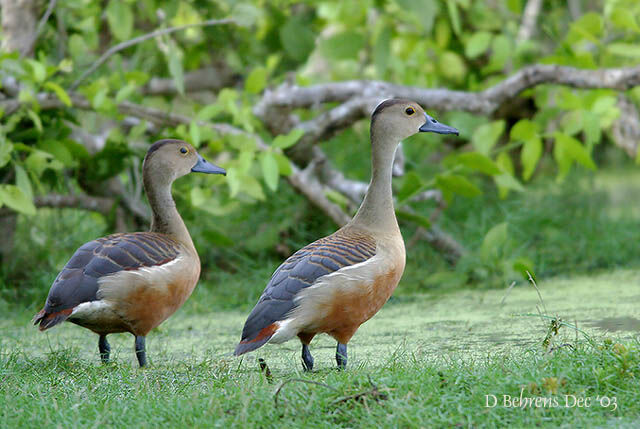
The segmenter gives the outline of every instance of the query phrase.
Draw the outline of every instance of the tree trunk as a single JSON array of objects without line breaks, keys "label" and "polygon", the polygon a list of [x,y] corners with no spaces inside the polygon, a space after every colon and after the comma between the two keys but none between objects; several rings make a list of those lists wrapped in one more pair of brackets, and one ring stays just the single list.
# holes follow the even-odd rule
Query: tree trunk
[{"label": "tree trunk", "polygon": [[28,56],[32,54],[33,46],[32,42],[35,34],[37,21],[37,9],[35,0],[0,0],[0,6],[2,10],[2,22],[3,38],[1,47],[1,51],[8,52],[18,51],[23,56]]}]

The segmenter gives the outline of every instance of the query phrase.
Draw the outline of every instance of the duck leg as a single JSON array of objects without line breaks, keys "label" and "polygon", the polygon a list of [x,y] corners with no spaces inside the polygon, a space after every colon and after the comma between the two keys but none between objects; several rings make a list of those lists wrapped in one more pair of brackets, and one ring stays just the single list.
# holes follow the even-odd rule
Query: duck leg
[{"label": "duck leg", "polygon": [[107,340],[106,335],[100,335],[98,344],[101,361],[104,363],[108,363],[110,355],[110,346]]},{"label": "duck leg", "polygon": [[303,344],[302,347],[302,358],[304,371],[312,371],[314,362],[314,360],[310,352],[309,347],[307,344]]},{"label": "duck leg", "polygon": [[135,348],[136,356],[138,360],[140,367],[144,367],[147,363],[146,360],[145,341],[145,337],[143,336],[136,336],[135,339]]},{"label": "duck leg", "polygon": [[337,344],[336,353],[336,361],[339,369],[345,370],[347,363],[347,346],[348,345],[339,343]]}]

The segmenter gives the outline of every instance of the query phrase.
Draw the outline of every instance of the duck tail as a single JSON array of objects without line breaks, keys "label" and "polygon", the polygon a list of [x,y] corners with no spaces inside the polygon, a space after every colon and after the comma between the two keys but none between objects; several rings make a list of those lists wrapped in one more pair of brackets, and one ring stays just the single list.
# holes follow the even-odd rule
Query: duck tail
[{"label": "duck tail", "polygon": [[235,349],[234,354],[235,356],[239,356],[246,353],[257,349],[263,345],[268,342],[275,333],[279,326],[277,322],[275,322],[262,329],[255,338],[251,339],[242,339]]}]

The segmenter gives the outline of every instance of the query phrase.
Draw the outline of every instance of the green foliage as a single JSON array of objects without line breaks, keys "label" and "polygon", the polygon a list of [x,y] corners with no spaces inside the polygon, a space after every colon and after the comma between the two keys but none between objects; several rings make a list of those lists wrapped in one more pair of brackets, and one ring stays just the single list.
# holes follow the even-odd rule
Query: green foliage
[{"label": "green foliage", "polygon": [[[294,129],[285,135],[271,135],[270,128],[252,113],[263,92],[286,81],[300,85],[352,79],[373,79],[420,87],[439,87],[475,91],[483,90],[523,67],[535,63],[561,64],[590,69],[636,65],[640,35],[640,4],[633,0],[605,0],[601,4],[583,3],[584,14],[574,20],[566,3],[547,5],[536,34],[528,41],[517,41],[524,1],[513,0],[502,3],[460,0],[414,2],[405,0],[346,2],[318,1],[302,3],[286,0],[271,4],[253,0],[207,3],[182,0],[109,1],[103,2],[74,0],[58,6],[37,43],[33,59],[6,52],[0,55],[0,75],[14,77],[22,86],[17,98],[23,103],[17,110],[0,113],[0,205],[26,216],[34,215],[33,197],[53,192],[105,195],[106,181],[117,178],[130,190],[140,189],[139,169],[146,145],[157,138],[174,137],[191,141],[199,151],[228,170],[226,181],[218,178],[189,178],[175,189],[193,207],[181,207],[186,216],[231,216],[242,218],[273,199],[275,209],[264,217],[279,219],[285,217],[284,200],[292,195],[279,179],[294,171],[287,154],[303,138],[303,130]],[[461,130],[460,141],[436,136],[416,136],[404,146],[408,156],[407,173],[396,185],[402,227],[427,226],[431,210],[410,200],[418,193],[436,187],[452,205],[461,197],[482,201],[496,194],[505,200],[515,193],[529,194],[537,175],[555,175],[559,183],[569,178],[574,170],[595,170],[598,147],[613,142],[611,127],[620,114],[615,91],[577,89],[543,84],[523,93],[521,103],[504,108],[490,118],[462,112],[447,112],[441,119]],[[332,161],[351,178],[368,180],[368,132],[361,122],[324,145]],[[72,92],[70,85],[110,47],[158,28],[197,23],[222,17],[234,17],[240,25],[196,27],[135,44],[111,57]],[[188,124],[122,123],[126,114],[118,106],[128,102],[188,117]],[[220,88],[194,95],[188,91],[187,73],[204,68],[218,68],[235,77]],[[228,231],[210,228],[200,238],[212,246],[230,242]],[[149,85],[154,78],[168,78],[175,84],[176,92],[151,94]],[[98,147],[88,147],[76,129],[100,137]],[[221,134],[210,123],[229,123],[241,133]],[[334,190],[326,196],[346,208],[348,201]],[[281,238],[271,230],[267,242],[273,250]],[[64,109],[42,109],[51,99],[61,102]],[[85,95],[90,106],[78,106],[74,93]],[[640,101],[640,91],[632,90],[626,94],[634,102]],[[303,121],[320,113],[296,112]],[[280,234],[296,234],[289,225]],[[259,136],[266,146],[260,145],[252,135]],[[512,267],[512,259],[502,261]]]}]

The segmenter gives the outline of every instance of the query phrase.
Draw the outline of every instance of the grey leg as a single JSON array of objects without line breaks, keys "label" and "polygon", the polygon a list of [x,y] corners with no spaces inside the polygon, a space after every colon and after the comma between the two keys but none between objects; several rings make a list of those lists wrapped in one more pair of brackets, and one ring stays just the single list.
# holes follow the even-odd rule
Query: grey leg
[{"label": "grey leg", "polygon": [[345,344],[338,343],[336,350],[336,360],[338,367],[338,369],[345,369],[347,364],[347,345]]},{"label": "grey leg", "polygon": [[135,339],[135,348],[136,356],[138,360],[140,367],[142,367],[146,366],[146,360],[145,341],[145,337],[141,336],[136,336]]},{"label": "grey leg", "polygon": [[108,363],[110,355],[110,346],[107,340],[106,335],[100,335],[99,340],[99,345],[98,343],[101,361],[104,363]]},{"label": "grey leg", "polygon": [[303,367],[305,371],[312,371],[314,362],[314,360],[310,352],[309,347],[308,345],[304,344],[302,346],[302,355]]}]

